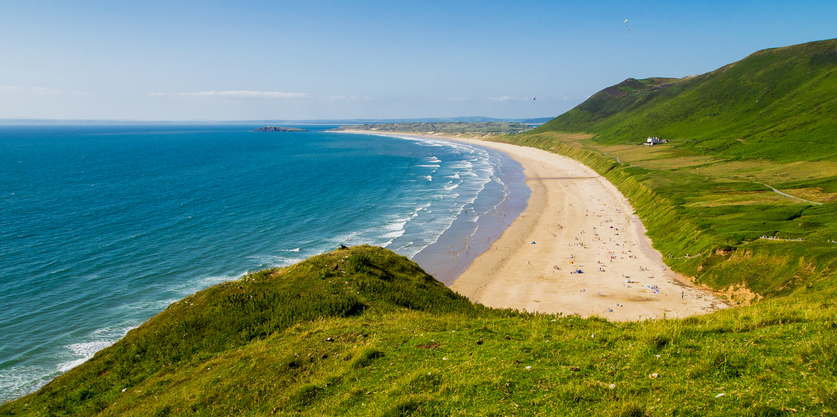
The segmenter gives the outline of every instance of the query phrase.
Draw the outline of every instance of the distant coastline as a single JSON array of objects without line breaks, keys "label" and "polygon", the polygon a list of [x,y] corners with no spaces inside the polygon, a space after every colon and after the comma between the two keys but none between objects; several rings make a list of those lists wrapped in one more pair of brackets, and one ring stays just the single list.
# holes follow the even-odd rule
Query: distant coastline
[{"label": "distant coastline", "polygon": [[344,131],[349,130],[382,133],[421,135],[435,135],[460,136],[464,134],[484,136],[489,135],[504,135],[521,133],[533,129],[531,125],[518,122],[503,122],[492,121],[488,122],[416,122],[400,123],[370,124],[343,126],[333,129],[335,131]]}]

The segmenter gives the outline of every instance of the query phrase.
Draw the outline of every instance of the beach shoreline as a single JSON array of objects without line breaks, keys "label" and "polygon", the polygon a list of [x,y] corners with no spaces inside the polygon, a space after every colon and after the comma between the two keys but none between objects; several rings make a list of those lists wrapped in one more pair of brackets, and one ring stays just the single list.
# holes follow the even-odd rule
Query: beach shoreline
[{"label": "beach shoreline", "polygon": [[[475,200],[465,205],[446,230],[439,235],[436,240],[409,257],[437,280],[449,286],[469,267],[475,258],[487,250],[490,246],[525,209],[531,190],[526,185],[522,166],[506,153],[476,143],[467,143],[468,147],[478,148],[488,153],[493,172],[491,176],[496,184],[485,184]],[[381,133],[377,132],[348,130],[342,132],[411,140],[446,142],[453,141],[431,136],[392,132]],[[495,196],[497,184],[505,188],[504,195]]]},{"label": "beach shoreline", "polygon": [[525,177],[517,162],[505,153],[488,148],[481,147],[491,152],[499,159],[494,166],[494,176],[506,187],[507,193],[501,200],[494,200],[492,191],[487,191],[486,197],[481,190],[476,200],[464,206],[464,214],[460,213],[449,227],[432,243],[415,254],[411,259],[448,287],[467,269],[478,256],[488,250],[491,244],[509,227],[511,220],[519,216],[525,208],[530,192],[525,183]]},{"label": "beach shoreline", "polygon": [[706,313],[729,307],[719,296],[692,284],[690,279],[668,269],[646,235],[644,227],[627,199],[606,179],[580,162],[543,150],[502,143],[456,137],[407,133],[355,131],[361,133],[389,136],[409,136],[456,141],[489,148],[505,153],[523,166],[527,184],[531,190],[527,207],[489,247],[475,258],[467,268],[449,287],[473,301],[491,307],[587,317],[598,316],[614,321],[631,321],[662,318],[677,318]]}]

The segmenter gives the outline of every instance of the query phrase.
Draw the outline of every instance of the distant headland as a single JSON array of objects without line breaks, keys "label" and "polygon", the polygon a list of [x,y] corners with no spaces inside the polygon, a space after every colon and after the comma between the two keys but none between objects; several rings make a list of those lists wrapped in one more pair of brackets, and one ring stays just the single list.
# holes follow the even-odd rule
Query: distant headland
[{"label": "distant headland", "polygon": [[276,126],[268,126],[252,130],[254,132],[301,132],[308,131],[305,129],[288,127]]},{"label": "distant headland", "polygon": [[439,135],[443,134],[460,136],[464,134],[477,135],[481,136],[488,135],[505,135],[521,133],[533,129],[533,126],[518,122],[409,122],[404,123],[367,124],[359,125],[343,126],[333,129],[334,131],[349,130],[358,130],[397,133],[408,133],[431,134]]}]

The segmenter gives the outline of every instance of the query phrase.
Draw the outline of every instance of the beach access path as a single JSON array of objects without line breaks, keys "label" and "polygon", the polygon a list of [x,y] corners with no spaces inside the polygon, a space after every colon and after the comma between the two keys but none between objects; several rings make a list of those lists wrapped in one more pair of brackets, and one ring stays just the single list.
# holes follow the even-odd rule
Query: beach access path
[{"label": "beach access path", "polygon": [[660,318],[678,318],[711,312],[729,306],[710,291],[692,285],[689,279],[668,269],[662,261],[662,255],[652,247],[644,227],[627,199],[606,179],[588,167],[572,159],[535,148],[464,138],[404,133],[397,136],[418,136],[464,142],[502,151],[522,164],[531,193],[527,208],[484,253],[480,254],[450,288],[474,301],[490,307],[514,309],[545,313],[577,314],[583,317],[598,316],[614,321],[631,321]]}]

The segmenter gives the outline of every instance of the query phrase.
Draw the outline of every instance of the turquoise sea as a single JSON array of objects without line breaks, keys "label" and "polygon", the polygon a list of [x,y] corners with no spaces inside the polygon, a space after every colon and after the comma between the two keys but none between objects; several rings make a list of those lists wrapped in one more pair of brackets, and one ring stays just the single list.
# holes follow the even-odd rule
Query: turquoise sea
[{"label": "turquoise sea", "polygon": [[27,394],[87,359],[180,298],[211,285],[240,277],[244,272],[290,264],[344,245],[369,244],[383,246],[409,257],[448,285],[525,207],[529,194],[520,165],[505,155],[489,149],[440,140],[327,132],[332,126],[302,126],[309,132],[255,133],[256,124],[112,125],[0,125],[0,403]]}]

